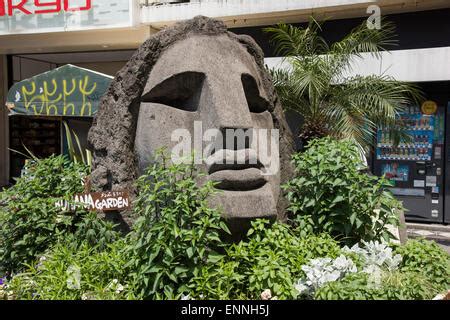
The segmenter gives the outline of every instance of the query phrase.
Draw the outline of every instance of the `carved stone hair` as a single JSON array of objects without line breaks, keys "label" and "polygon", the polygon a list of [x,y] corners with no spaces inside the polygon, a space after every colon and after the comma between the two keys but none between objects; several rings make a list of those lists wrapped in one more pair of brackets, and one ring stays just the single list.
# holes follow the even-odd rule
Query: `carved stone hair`
[{"label": "carved stone hair", "polygon": [[264,56],[262,50],[250,36],[244,35],[237,35],[227,31],[226,25],[220,21],[201,16],[197,16],[193,19],[178,23],[159,32],[151,37],[141,45],[128,62],[116,75],[107,92],[102,99],[91,129],[88,138],[94,157],[91,181],[93,190],[99,191],[114,190],[135,190],[133,185],[137,175],[137,162],[134,147],[135,136],[141,96],[149,75],[162,53],[175,43],[192,35],[206,35],[211,36],[226,35],[246,48],[255,61],[270,103],[270,110],[275,128],[280,129],[280,151],[281,183],[285,182],[291,174],[290,163],[290,157],[294,149],[294,142],[275,93],[271,78],[264,65]]}]

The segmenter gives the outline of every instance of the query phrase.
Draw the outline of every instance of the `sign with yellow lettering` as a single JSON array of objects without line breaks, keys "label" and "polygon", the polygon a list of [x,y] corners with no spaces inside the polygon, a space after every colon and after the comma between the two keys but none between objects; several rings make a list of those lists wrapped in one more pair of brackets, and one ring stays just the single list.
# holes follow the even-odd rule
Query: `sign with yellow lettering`
[{"label": "sign with yellow lettering", "polygon": [[423,103],[421,107],[422,113],[426,115],[432,115],[436,113],[438,107],[436,103],[436,102],[429,100]]},{"label": "sign with yellow lettering", "polygon": [[91,117],[96,113],[101,98],[107,89],[113,77],[68,64],[64,66],[19,82],[13,85],[8,93],[6,105],[9,110],[10,114],[41,116],[84,116]]}]

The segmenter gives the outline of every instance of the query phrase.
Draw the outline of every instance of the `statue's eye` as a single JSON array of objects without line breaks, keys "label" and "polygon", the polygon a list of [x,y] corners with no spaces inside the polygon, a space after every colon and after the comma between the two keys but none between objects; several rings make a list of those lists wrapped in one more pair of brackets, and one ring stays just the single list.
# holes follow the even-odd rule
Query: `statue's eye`
[{"label": "statue's eye", "polygon": [[164,104],[181,110],[193,112],[198,109],[199,102],[202,86],[205,76],[203,73],[195,72],[185,72],[174,75],[155,86],[147,92],[144,91],[141,101],[143,102]]},{"label": "statue's eye", "polygon": [[259,90],[258,85],[254,77],[248,74],[242,74],[241,79],[245,94],[248,105],[250,112],[255,113],[261,113],[269,110],[270,103],[266,99],[262,97]]}]

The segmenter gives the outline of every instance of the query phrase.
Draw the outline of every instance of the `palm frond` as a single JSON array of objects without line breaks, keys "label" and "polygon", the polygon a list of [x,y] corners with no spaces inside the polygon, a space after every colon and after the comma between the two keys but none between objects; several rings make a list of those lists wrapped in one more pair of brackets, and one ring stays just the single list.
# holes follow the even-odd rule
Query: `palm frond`
[{"label": "palm frond", "polygon": [[286,110],[291,110],[300,114],[304,116],[304,117],[308,117],[310,113],[310,107],[309,100],[305,99],[308,98],[301,92],[298,89],[295,85],[291,80],[294,76],[288,71],[280,69],[271,69],[270,72],[274,85],[276,91],[281,103],[282,107]]},{"label": "palm frond", "polygon": [[353,101],[360,109],[364,111],[365,115],[374,122],[381,126],[392,126],[396,121],[398,114],[404,110],[404,106],[418,103],[423,100],[423,96],[419,88],[415,85],[395,80],[391,77],[383,75],[379,76],[376,75],[366,76],[358,76],[348,79],[342,87],[342,91],[347,97],[347,99]]},{"label": "palm frond", "polygon": [[335,85],[332,92],[328,98],[333,107],[327,109],[327,115],[333,124],[333,131],[341,133],[344,137],[353,139],[365,149],[372,145],[374,136],[378,128],[382,127],[391,132],[394,138],[394,144],[398,144],[400,140],[409,141],[410,137],[404,128],[399,126],[398,117],[399,113],[404,111],[404,106],[414,104],[421,99],[422,96],[419,89],[414,85],[398,81],[386,76],[369,76],[367,77],[357,76],[346,80],[344,84]]},{"label": "palm frond", "polygon": [[308,56],[314,54],[321,54],[327,52],[329,49],[328,45],[324,38],[319,35],[318,31],[321,30],[321,24],[312,18],[311,18],[307,28],[296,27],[292,25],[281,23],[278,24],[274,27],[268,27],[263,29],[263,31],[272,35],[270,42],[275,46],[275,51],[277,55],[286,56]]},{"label": "palm frond", "polygon": [[380,52],[386,51],[389,46],[393,46],[398,43],[395,39],[395,31],[396,29],[394,24],[383,19],[381,29],[369,29],[365,23],[362,24],[349,33],[346,37],[332,45],[330,49],[330,53],[340,55],[359,55],[364,52],[373,54],[378,57],[380,56]]},{"label": "palm frond", "polygon": [[357,59],[362,58],[362,53],[368,53],[372,55],[377,59],[381,58],[381,52],[386,51],[388,47],[396,45],[398,43],[395,39],[395,25],[391,22],[386,21],[382,19],[382,29],[369,29],[365,22],[356,28],[340,41],[334,43],[330,48],[327,58],[332,66],[333,64],[333,71],[337,77],[346,72],[351,71],[351,64]]},{"label": "palm frond", "polygon": [[382,19],[382,30],[369,29],[365,23],[356,28],[343,39],[329,46],[320,34],[321,24],[312,18],[307,28],[297,28],[283,23],[264,30],[272,35],[272,41],[275,45],[277,53],[287,55],[286,59],[292,67],[288,70],[271,70],[276,91],[284,108],[296,111],[302,115],[307,122],[305,136],[311,136],[315,132],[326,132],[339,138],[353,140],[365,151],[374,143],[374,136],[379,126],[393,132],[392,136],[406,139],[405,132],[398,124],[397,118],[405,105],[418,104],[423,98],[419,88],[411,84],[398,81],[385,75],[364,77],[360,76],[351,77],[347,76],[355,59],[361,58],[364,52],[380,57],[382,51],[395,44],[395,25]]},{"label": "palm frond", "polygon": [[367,150],[367,146],[371,144],[371,140],[376,129],[376,125],[371,120],[367,118],[362,110],[350,100],[339,99],[337,104],[332,101],[335,99],[330,99],[329,103],[322,102],[323,109],[323,113],[326,117],[330,133],[333,136],[340,139],[348,139],[354,142],[362,149]]}]

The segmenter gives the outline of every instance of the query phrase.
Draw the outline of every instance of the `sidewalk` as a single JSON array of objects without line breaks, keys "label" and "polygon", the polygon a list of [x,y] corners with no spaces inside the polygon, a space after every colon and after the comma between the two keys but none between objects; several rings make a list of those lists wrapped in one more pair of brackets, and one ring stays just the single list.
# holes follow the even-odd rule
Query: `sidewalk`
[{"label": "sidewalk", "polygon": [[407,234],[408,238],[414,238],[423,237],[429,240],[433,240],[446,250],[450,255],[450,226],[448,226],[437,224],[430,224],[410,223],[406,223],[407,230]]}]

